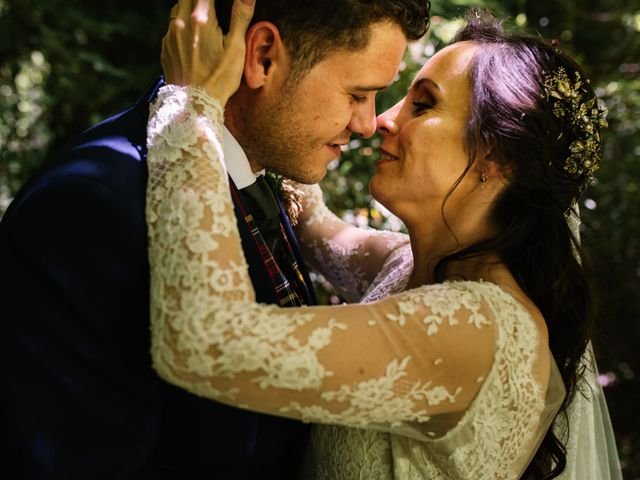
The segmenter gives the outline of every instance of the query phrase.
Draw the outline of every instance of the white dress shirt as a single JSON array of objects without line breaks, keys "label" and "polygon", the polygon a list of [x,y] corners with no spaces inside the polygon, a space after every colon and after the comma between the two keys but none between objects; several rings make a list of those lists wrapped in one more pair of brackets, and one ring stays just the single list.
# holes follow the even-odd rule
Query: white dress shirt
[{"label": "white dress shirt", "polygon": [[240,190],[254,183],[257,177],[265,174],[265,170],[254,173],[251,168],[250,164],[245,152],[237,141],[225,126],[223,126],[223,142],[224,162],[227,168],[228,173],[231,177],[238,190]]}]

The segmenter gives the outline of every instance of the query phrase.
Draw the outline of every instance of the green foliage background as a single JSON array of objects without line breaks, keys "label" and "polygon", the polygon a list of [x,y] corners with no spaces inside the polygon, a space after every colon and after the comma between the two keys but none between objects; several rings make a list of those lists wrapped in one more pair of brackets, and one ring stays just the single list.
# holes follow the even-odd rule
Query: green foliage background
[{"label": "green foliage background", "polygon": [[[598,268],[601,302],[601,324],[598,343],[602,372],[626,478],[640,478],[640,420],[636,410],[640,402],[640,357],[637,352],[640,345],[640,160],[640,0],[432,0],[434,18],[428,35],[408,50],[399,80],[377,98],[378,111],[383,111],[402,97],[410,80],[423,63],[452,37],[458,24],[455,19],[469,6],[485,6],[507,19],[518,28],[536,32],[546,38],[559,38],[562,49],[572,51],[584,65],[609,109],[610,128],[605,139],[605,160],[597,182],[587,192],[582,202],[583,240],[590,247]],[[159,74],[159,47],[173,0],[115,0],[96,2],[77,0],[0,0],[0,215],[29,174],[76,134],[134,101]],[[401,229],[402,225],[369,197],[367,184],[373,168],[378,138],[353,140],[339,163],[335,163],[324,182],[330,206],[350,221],[367,226]],[[328,290],[326,301],[340,301]]]}]

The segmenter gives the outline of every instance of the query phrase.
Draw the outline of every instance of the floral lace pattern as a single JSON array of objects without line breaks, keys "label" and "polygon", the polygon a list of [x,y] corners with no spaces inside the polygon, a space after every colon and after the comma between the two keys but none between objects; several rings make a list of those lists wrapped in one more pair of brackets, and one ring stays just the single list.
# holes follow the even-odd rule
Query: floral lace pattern
[{"label": "floral lace pattern", "polygon": [[388,258],[380,271],[362,297],[362,302],[372,302],[386,297],[392,294],[399,293],[405,289],[409,281],[413,268],[413,257],[410,245],[408,244],[394,250]]},{"label": "floral lace pattern", "polygon": [[149,167],[147,210],[151,272],[151,303],[152,356],[154,367],[163,378],[198,395],[261,412],[323,423],[360,427],[390,433],[394,474],[399,478],[450,478],[452,472],[462,473],[463,478],[515,478],[536,435],[544,395],[534,365],[542,350],[535,322],[525,309],[496,285],[479,282],[459,282],[423,287],[368,304],[328,307],[279,308],[256,303],[238,233],[220,144],[222,111],[217,103],[197,88],[162,87],[152,108],[148,131]]},{"label": "floral lace pattern", "polygon": [[386,260],[388,256],[394,254],[401,245],[408,245],[408,236],[404,234],[368,229],[357,228],[344,222],[328,209],[323,200],[322,192],[319,185],[311,185],[295,184],[304,193],[303,202],[304,220],[296,230],[306,259],[313,265],[315,269],[331,282],[341,296],[350,302],[357,302],[362,298],[378,274],[382,264],[387,264]]},{"label": "floral lace pattern", "polygon": [[393,461],[390,434],[373,430],[368,430],[357,428],[349,428],[336,425],[313,425],[309,444],[307,448],[302,471],[299,477],[302,480],[326,479],[390,480],[393,476]]},{"label": "floral lace pattern", "polygon": [[[476,399],[463,416],[454,420],[455,426],[434,441],[426,442],[391,433],[371,431],[329,425],[314,425],[304,471],[300,478],[345,480],[354,478],[403,479],[518,478],[518,464],[523,468],[529,462],[523,455],[527,450],[526,432],[537,428],[536,436],[528,441],[531,455],[563,398],[562,380],[557,376],[549,380],[561,391],[542,402],[540,387],[528,373],[534,358],[531,347],[536,343],[535,332],[530,329],[528,315],[511,297],[496,287],[495,305],[502,318],[510,319],[508,329],[503,329],[498,344],[503,346],[503,353],[497,352],[496,361]],[[406,286],[413,267],[413,259],[410,249],[402,248],[390,256],[362,302],[372,302],[389,295],[401,292]],[[447,430],[447,420],[434,417],[431,422],[433,429]],[[517,407],[514,399],[529,388],[535,393]],[[511,385],[501,383],[506,372],[510,372]],[[501,403],[509,406],[506,412],[498,412],[495,407]],[[527,407],[540,413],[540,417],[526,414]],[[443,304],[438,308],[447,315],[451,306]],[[536,424],[536,419],[547,416],[547,423]],[[525,334],[517,343],[516,330]],[[514,424],[505,424],[504,415]],[[468,303],[463,294],[458,300]],[[509,363],[499,368],[499,361]],[[444,427],[438,427],[437,423],[445,423]]]}]

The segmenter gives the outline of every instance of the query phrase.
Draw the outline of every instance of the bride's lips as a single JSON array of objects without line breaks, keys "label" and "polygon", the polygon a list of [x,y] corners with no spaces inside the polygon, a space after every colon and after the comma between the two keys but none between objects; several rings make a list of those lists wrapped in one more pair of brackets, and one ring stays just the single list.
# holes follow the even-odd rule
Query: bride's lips
[{"label": "bride's lips", "polygon": [[381,149],[380,152],[381,153],[380,157],[376,162],[376,166],[378,166],[387,163],[393,162],[398,160],[398,157],[395,156],[391,154],[383,149]]}]

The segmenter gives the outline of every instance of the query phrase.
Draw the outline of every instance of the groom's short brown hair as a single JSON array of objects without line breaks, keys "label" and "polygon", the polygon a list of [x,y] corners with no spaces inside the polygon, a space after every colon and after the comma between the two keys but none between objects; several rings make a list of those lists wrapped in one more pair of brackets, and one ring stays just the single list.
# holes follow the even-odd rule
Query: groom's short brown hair
[{"label": "groom's short brown hair", "polygon": [[[408,41],[416,40],[425,34],[429,26],[430,14],[430,0],[256,0],[255,12],[252,22],[269,21],[277,26],[292,63],[290,75],[294,77],[300,77],[331,53],[340,50],[357,51],[366,47],[369,40],[370,26],[375,23],[387,21],[397,25],[403,32]],[[224,32],[228,29],[232,0],[217,0],[215,4],[219,23]]]}]

